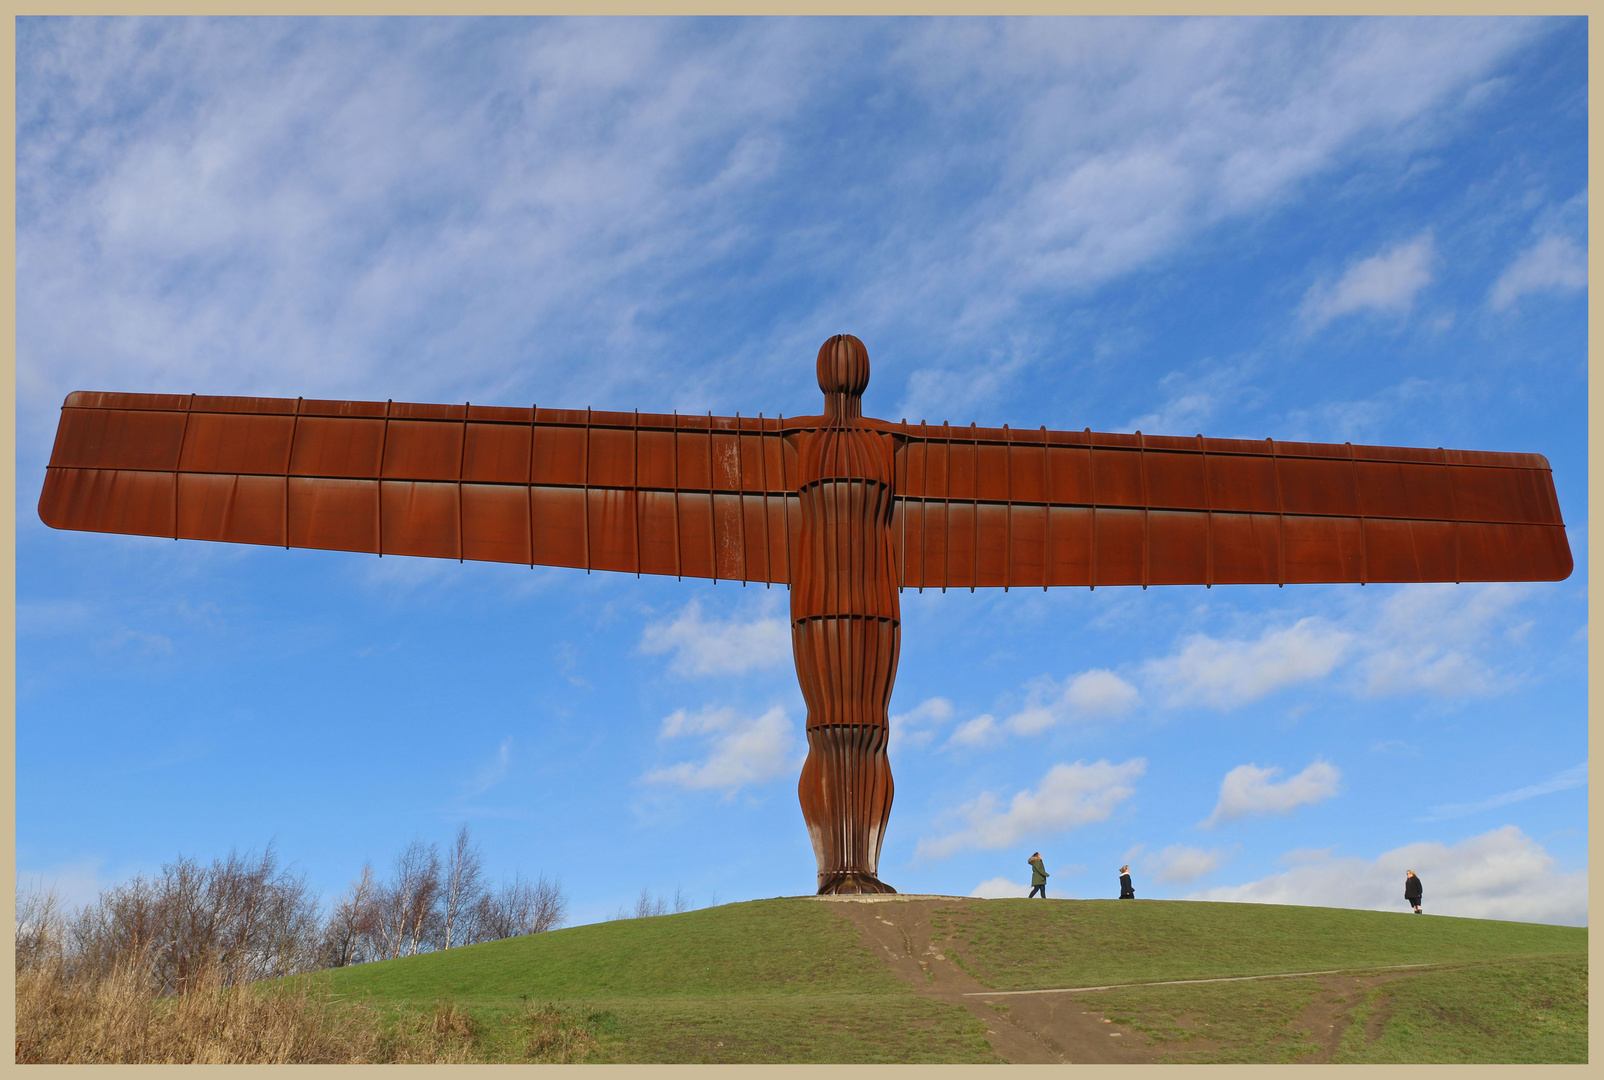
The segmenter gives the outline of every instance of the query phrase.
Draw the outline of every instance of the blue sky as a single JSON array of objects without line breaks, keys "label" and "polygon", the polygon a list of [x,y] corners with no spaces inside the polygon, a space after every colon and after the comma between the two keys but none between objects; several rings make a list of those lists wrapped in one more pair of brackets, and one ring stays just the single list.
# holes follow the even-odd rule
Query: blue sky
[{"label": "blue sky", "polygon": [[1115,896],[1117,867],[1131,862],[1139,894],[1402,909],[1402,869],[1417,869],[1434,913],[1585,923],[1587,893],[1586,26],[1583,20],[22,20],[17,31],[17,866],[75,899],[183,853],[202,858],[272,842],[328,896],[416,838],[443,843],[468,823],[492,872],[560,875],[576,922],[604,919],[646,889],[703,904],[812,892],[815,866],[795,796],[805,714],[791,665],[783,590],[572,571],[53,532],[35,510],[62,397],[80,389],[799,415],[820,410],[812,357],[831,333],[859,335],[874,364],[864,411],[884,419],[1541,452],[1550,459],[1578,568],[1560,584],[906,593],[891,756],[897,788],[880,873],[902,892],[1024,894],[1031,851],[1044,852],[1053,896]]}]

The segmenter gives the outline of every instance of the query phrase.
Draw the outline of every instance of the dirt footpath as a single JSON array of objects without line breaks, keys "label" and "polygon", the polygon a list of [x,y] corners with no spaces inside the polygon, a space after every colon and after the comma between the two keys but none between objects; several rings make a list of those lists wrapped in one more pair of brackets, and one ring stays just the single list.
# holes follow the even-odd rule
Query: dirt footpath
[{"label": "dirt footpath", "polygon": [[[998,1055],[1010,1063],[1139,1063],[1159,1060],[1161,1051],[1144,1033],[1118,1025],[1084,1007],[1078,993],[1040,993],[993,996],[932,941],[931,913],[938,908],[952,909],[973,901],[966,898],[910,895],[817,897],[861,930],[867,943],[916,994],[963,1007],[985,1023],[987,1040]],[[1319,993],[1298,1019],[1298,1025],[1319,1048],[1304,1061],[1329,1062],[1352,1020],[1354,1008],[1368,990],[1405,975],[1396,971],[1318,975]],[[1207,1038],[1197,1038],[1170,1050],[1205,1052],[1219,1048]],[[1374,1041],[1387,1017],[1384,1009],[1370,1015],[1365,1036]]]},{"label": "dirt footpath", "polygon": [[985,988],[932,942],[931,912],[938,908],[951,908],[964,902],[952,897],[887,895],[879,896],[817,898],[861,930],[867,942],[918,995],[966,1008],[986,1025],[988,1042],[999,1056],[1011,1063],[1134,1063],[1155,1061],[1158,1055],[1150,1040],[1142,1033],[1122,1027],[1083,1009],[1077,994],[1042,994],[987,998]]}]

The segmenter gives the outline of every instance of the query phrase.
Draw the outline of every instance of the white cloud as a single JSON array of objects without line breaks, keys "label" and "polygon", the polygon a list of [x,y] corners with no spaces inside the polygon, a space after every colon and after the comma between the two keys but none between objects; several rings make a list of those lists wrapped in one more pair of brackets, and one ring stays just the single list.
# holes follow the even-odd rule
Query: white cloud
[{"label": "white cloud", "polygon": [[1317,760],[1300,773],[1283,781],[1274,781],[1283,772],[1279,767],[1261,768],[1253,764],[1245,764],[1232,769],[1222,781],[1218,802],[1211,815],[1200,827],[1207,828],[1246,816],[1289,813],[1298,806],[1317,803],[1338,795],[1341,771],[1328,763]]},{"label": "white cloud", "polygon": [[790,657],[791,647],[788,627],[784,619],[765,614],[749,621],[704,619],[699,601],[693,599],[670,621],[647,624],[642,634],[640,648],[647,656],[673,652],[669,670],[687,676],[740,674],[776,666]]},{"label": "white cloud", "polygon": [[989,713],[979,715],[958,725],[946,745],[976,747],[990,745],[1000,741],[1002,734],[996,718]]},{"label": "white cloud", "polygon": [[732,792],[744,786],[759,784],[794,772],[800,765],[790,754],[795,741],[793,726],[784,709],[778,706],[755,718],[743,717],[731,708],[707,708],[693,715],[681,708],[664,720],[659,737],[665,739],[694,735],[708,737],[708,754],[702,761],[684,762],[648,772],[643,778],[648,783],[670,784],[693,790],[720,788]]},{"label": "white cloud", "polygon": [[1317,616],[1305,617],[1289,627],[1263,629],[1256,638],[1219,638],[1201,633],[1187,636],[1175,652],[1143,662],[1140,669],[1149,689],[1169,708],[1206,706],[1227,711],[1294,684],[1325,678],[1342,668],[1338,686],[1364,698],[1424,693],[1445,697],[1483,696],[1506,691],[1519,683],[1520,672],[1509,670],[1511,645],[1518,645],[1530,620],[1521,616],[1519,606],[1531,596],[1531,587],[1516,583],[1432,583],[1380,587],[1363,598],[1348,598],[1349,613],[1335,622]]},{"label": "white cloud", "polygon": [[1163,883],[1188,883],[1213,872],[1230,859],[1230,853],[1218,848],[1208,850],[1182,845],[1170,845],[1143,859],[1143,869],[1157,881]]},{"label": "white cloud", "polygon": [[1585,252],[1571,237],[1549,234],[1519,255],[1494,284],[1489,293],[1489,304],[1495,310],[1506,310],[1521,297],[1534,292],[1555,291],[1565,292],[1582,290],[1587,287],[1587,257]]},{"label": "white cloud", "polygon": [[995,877],[982,882],[968,895],[973,897],[986,898],[1021,898],[1028,897],[1031,887],[1027,884],[1016,882],[1004,877]]},{"label": "white cloud", "polygon": [[996,744],[1008,733],[1019,736],[1034,736],[1058,725],[1116,718],[1130,711],[1140,700],[1138,689],[1108,669],[1091,669],[1059,682],[1048,676],[1037,677],[1026,684],[1026,699],[1023,707],[1000,721],[990,713],[978,715],[957,726],[945,745],[972,747]]},{"label": "white cloud", "polygon": [[1305,296],[1299,313],[1310,328],[1315,329],[1340,316],[1366,310],[1403,314],[1412,307],[1416,294],[1432,280],[1432,266],[1436,259],[1432,237],[1426,233],[1413,239],[1353,264],[1336,284],[1316,283]]},{"label": "white cloud", "polygon": [[1058,764],[1049,769],[1036,790],[1015,793],[1005,810],[995,794],[988,792],[958,808],[954,815],[964,820],[964,828],[940,838],[921,838],[915,854],[941,859],[964,849],[997,849],[1007,847],[1032,834],[1052,834],[1108,818],[1118,804],[1136,793],[1131,784],[1146,772],[1146,760],[1138,758],[1116,765],[1105,760],[1090,764]]},{"label": "white cloud", "polygon": [[1371,861],[1356,857],[1333,857],[1324,852],[1304,852],[1300,866],[1240,885],[1211,888],[1192,894],[1191,899],[1232,902],[1271,903],[1407,912],[1403,899],[1404,870],[1414,869],[1424,885],[1424,909],[1432,914],[1578,925],[1587,925],[1587,870],[1555,871],[1555,860],[1537,843],[1512,824],[1449,846],[1438,842],[1417,842],[1388,851]]},{"label": "white cloud", "polygon": [[1516,623],[1515,607],[1531,594],[1528,586],[1504,583],[1453,584],[1440,583],[1405,586],[1387,595],[1374,622],[1361,634],[1362,644],[1353,673],[1354,686],[1365,696],[1381,696],[1424,691],[1448,697],[1493,694],[1509,688],[1515,679],[1495,666],[1495,658],[1508,651],[1503,633]]},{"label": "white cloud", "polygon": [[1354,635],[1336,628],[1320,617],[1305,617],[1290,627],[1265,630],[1257,640],[1221,640],[1201,634],[1190,636],[1177,654],[1145,662],[1142,669],[1146,677],[1165,692],[1165,704],[1175,707],[1203,704],[1227,710],[1259,699],[1279,688],[1329,674],[1352,644]]},{"label": "white cloud", "polygon": [[1425,821],[1445,820],[1463,817],[1519,802],[1546,794],[1588,786],[1588,763],[1584,761],[1578,765],[1563,771],[1546,781],[1497,795],[1476,803],[1447,805],[1434,807]]},{"label": "white cloud", "polygon": [[890,731],[887,753],[894,753],[901,747],[917,747],[927,745],[935,735],[936,730],[952,718],[954,710],[950,701],[941,697],[933,697],[925,700],[907,712],[889,715]]},{"label": "white cloud", "polygon": [[1068,722],[1117,717],[1130,711],[1139,700],[1139,693],[1130,683],[1107,669],[1092,669],[1075,676],[1060,684],[1047,677],[1040,677],[1027,684],[1026,706],[1003,721],[1009,730],[1018,735],[1035,735],[1051,727]]},{"label": "white cloud", "polygon": [[1138,702],[1139,694],[1133,686],[1107,669],[1092,669],[1071,679],[1063,692],[1063,701],[1075,715],[1083,717],[1114,716],[1128,711]]}]

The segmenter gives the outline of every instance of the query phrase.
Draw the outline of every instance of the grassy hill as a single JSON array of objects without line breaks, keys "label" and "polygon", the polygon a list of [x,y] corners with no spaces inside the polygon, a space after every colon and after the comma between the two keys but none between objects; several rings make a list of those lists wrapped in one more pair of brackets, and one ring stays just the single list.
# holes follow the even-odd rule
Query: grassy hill
[{"label": "grassy hill", "polygon": [[[1584,1061],[1586,1054],[1586,929],[1317,908],[1175,902],[948,900],[926,905],[930,953],[997,998],[933,998],[922,983],[894,971],[837,904],[793,898],[749,902],[673,915],[596,924],[320,974],[334,993],[403,1013],[433,1010],[461,1024],[476,1056],[486,1060],[897,1062],[996,1062],[993,1035],[1012,1010],[1046,999],[1001,992],[1148,983],[1075,996],[1075,1000],[1141,1041],[1150,1060],[1276,1061],[1305,1060]],[[1312,977],[1168,986],[1155,983],[1333,970],[1349,972],[1347,983]],[[888,928],[911,906],[890,901],[872,908]]]}]

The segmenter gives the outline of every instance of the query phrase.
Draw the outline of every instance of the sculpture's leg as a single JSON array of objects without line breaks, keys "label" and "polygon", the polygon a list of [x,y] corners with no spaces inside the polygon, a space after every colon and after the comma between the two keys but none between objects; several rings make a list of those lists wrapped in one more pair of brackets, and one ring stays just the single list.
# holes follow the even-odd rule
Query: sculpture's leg
[{"label": "sculpture's leg", "polygon": [[819,893],[888,893],[896,891],[877,877],[878,858],[894,792],[886,749],[889,733],[887,711],[896,665],[900,631],[897,619],[828,616],[802,619],[793,624],[793,644],[799,679],[808,708],[808,753],[799,784],[799,798],[817,858]]},{"label": "sculpture's leg", "polygon": [[892,801],[893,783],[885,749],[887,729],[863,725],[818,727],[807,731],[809,750],[799,785],[799,797],[817,857],[819,894],[896,892],[877,878],[878,856]]}]

